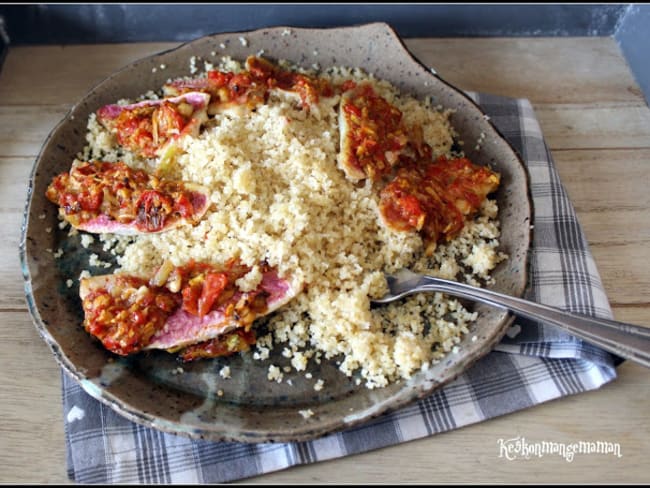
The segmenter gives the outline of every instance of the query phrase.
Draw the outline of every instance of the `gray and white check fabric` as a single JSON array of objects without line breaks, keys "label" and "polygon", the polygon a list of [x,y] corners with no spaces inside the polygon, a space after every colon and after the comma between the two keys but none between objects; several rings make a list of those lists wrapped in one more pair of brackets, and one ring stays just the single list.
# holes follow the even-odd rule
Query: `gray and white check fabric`
[{"label": "gray and white check fabric", "polygon": [[[63,399],[68,476],[79,483],[220,483],[267,473],[296,465],[332,459],[417,439],[489,419],[554,399],[595,389],[616,378],[618,358],[552,327],[522,319],[517,321],[497,347],[456,380],[420,401],[351,429],[312,441],[274,444],[251,444],[194,440],[157,431],[130,422],[84,392],[75,381],[63,373]],[[529,168],[535,215],[531,281],[526,298],[575,312],[611,318],[611,311],[597,270],[571,203],[560,181],[530,102],[526,100],[471,93],[501,132],[520,153]]]}]

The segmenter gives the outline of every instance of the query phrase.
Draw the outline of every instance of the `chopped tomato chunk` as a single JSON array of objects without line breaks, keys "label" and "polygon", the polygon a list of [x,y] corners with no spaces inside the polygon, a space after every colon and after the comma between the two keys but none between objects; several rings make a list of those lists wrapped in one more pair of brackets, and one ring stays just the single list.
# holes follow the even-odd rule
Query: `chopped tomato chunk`
[{"label": "chopped tomato chunk", "polygon": [[208,272],[205,276],[201,295],[198,299],[198,315],[203,316],[208,313],[219,296],[223,292],[227,285],[229,280],[227,275],[224,273],[212,272]]}]

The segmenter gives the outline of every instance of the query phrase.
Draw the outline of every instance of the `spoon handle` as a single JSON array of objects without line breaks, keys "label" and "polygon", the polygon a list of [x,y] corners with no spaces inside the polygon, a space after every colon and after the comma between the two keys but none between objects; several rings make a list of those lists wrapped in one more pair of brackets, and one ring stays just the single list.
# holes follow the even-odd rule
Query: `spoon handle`
[{"label": "spoon handle", "polygon": [[471,299],[509,310],[519,315],[530,319],[539,320],[559,327],[584,340],[621,357],[635,361],[650,368],[650,328],[643,327],[607,319],[599,318],[568,312],[549,306],[502,294],[497,292],[460,283],[428,276],[423,276],[422,286],[418,287],[421,291],[437,291]]}]

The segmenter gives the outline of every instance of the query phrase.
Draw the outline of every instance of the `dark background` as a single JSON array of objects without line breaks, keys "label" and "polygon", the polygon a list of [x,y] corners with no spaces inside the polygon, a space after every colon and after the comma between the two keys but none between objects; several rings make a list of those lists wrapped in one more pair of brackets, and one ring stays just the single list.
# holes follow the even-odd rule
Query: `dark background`
[{"label": "dark background", "polygon": [[23,5],[5,6],[8,33],[14,43],[95,43],[137,41],[185,41],[216,32],[246,30],[279,25],[302,27],[330,27],[378,21],[389,22],[402,37],[496,36],[611,35],[627,7],[623,4],[597,5],[529,5],[359,4],[258,4],[171,4],[139,5],[133,4]]},{"label": "dark background", "polygon": [[414,37],[549,36],[613,36],[618,43],[648,101],[650,93],[650,5],[638,4],[402,4],[336,3],[304,4],[224,3],[220,4],[52,4],[0,5],[0,14],[4,19],[5,36],[0,32],[0,40],[6,45],[103,43],[139,41],[188,41],[211,33],[247,30],[273,26],[314,27],[334,27],[378,21],[387,22],[404,38]]}]

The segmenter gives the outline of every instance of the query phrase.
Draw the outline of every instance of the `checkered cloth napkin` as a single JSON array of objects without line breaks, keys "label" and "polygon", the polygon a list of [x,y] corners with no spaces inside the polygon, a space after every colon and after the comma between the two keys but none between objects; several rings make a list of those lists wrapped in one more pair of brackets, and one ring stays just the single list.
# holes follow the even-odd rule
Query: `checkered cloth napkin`
[{"label": "checkered cloth napkin", "polygon": [[[529,407],[550,400],[598,388],[616,377],[615,366],[620,360],[553,327],[521,319],[516,321],[496,348],[453,382],[420,401],[351,429],[308,442],[261,444],[200,441],[164,433],[130,422],[84,392],[74,380],[62,373],[68,476],[79,483],[217,483],[241,479],[298,465],[341,457],[429,436]],[[561,183],[529,100],[470,93],[521,155],[529,168],[535,210],[531,284],[526,298],[575,312],[611,318],[611,311],[596,268],[571,203]]]}]

